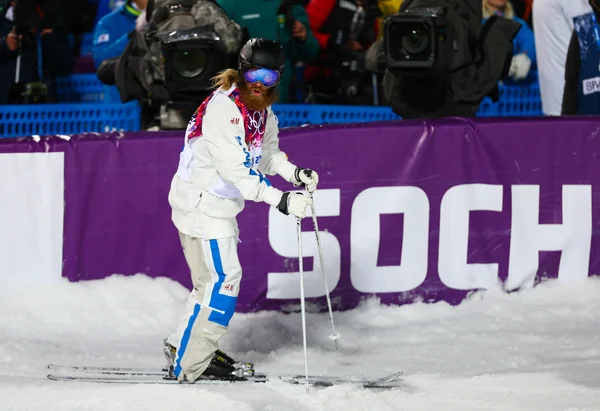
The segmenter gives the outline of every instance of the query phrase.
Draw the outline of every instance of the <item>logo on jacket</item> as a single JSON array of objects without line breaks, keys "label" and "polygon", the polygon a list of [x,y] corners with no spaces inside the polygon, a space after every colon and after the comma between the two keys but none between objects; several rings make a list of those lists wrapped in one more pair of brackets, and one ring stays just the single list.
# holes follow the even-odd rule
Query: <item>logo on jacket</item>
[{"label": "logo on jacket", "polygon": [[239,118],[231,118],[230,120],[230,124],[237,125],[239,125]]},{"label": "logo on jacket", "polygon": [[97,40],[97,43],[101,43],[108,42],[110,38],[110,35],[107,33],[100,35]]},{"label": "logo on jacket", "polygon": [[600,77],[594,77],[596,78],[584,79],[583,82],[583,95],[587,95],[595,93],[600,92]]}]

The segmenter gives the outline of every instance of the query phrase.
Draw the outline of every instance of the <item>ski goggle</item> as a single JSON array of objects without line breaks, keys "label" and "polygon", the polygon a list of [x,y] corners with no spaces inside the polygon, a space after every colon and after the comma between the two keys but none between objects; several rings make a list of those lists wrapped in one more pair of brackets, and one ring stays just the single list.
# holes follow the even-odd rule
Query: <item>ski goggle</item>
[{"label": "ski goggle", "polygon": [[269,88],[277,85],[280,79],[280,74],[277,70],[273,70],[264,68],[251,68],[243,70],[243,74],[245,81],[249,83],[249,84],[260,83],[265,87]]}]

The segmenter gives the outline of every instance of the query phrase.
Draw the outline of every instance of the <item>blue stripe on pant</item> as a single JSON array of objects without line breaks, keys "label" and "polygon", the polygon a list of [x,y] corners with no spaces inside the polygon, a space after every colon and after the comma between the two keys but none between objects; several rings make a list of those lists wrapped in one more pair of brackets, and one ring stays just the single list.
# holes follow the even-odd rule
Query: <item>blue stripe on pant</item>
[{"label": "blue stripe on pant", "polygon": [[193,326],[200,312],[201,308],[200,304],[196,304],[193,311],[192,315],[189,320],[182,339],[181,344],[177,353],[177,358],[175,366],[174,371],[175,376],[179,377],[182,369],[181,366],[181,360],[183,357],[187,348]]},{"label": "blue stripe on pant", "polygon": [[[217,239],[209,240],[209,242],[214,268],[217,275],[217,280],[214,284],[210,297],[207,308],[211,309],[210,313],[208,316],[208,321],[222,326],[227,328],[235,310],[237,302],[237,297],[220,294],[220,291],[227,277],[223,267],[223,263]],[[189,344],[192,332],[201,310],[201,305],[197,302],[189,319],[180,343],[175,364],[174,371],[175,376],[179,377],[182,371],[181,361]],[[234,286],[238,287],[239,283]]]},{"label": "blue stripe on pant", "polygon": [[213,310],[207,319],[222,326],[227,327],[235,311],[237,301],[237,297],[228,296],[220,293],[220,290],[226,278],[224,271],[217,240],[212,239],[210,242],[211,253],[215,269],[218,276],[218,281],[214,285],[212,293],[211,292],[210,306]]}]

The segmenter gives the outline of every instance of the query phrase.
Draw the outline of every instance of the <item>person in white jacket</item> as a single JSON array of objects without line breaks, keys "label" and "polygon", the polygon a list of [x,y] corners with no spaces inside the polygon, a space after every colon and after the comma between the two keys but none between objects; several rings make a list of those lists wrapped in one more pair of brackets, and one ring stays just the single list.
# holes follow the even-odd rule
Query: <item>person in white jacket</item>
[{"label": "person in white jacket", "polygon": [[574,18],[593,11],[587,0],[534,0],[532,13],[534,33],[542,108],[543,114],[551,116],[560,116],[561,112],[565,79],[565,67],[569,43],[574,27]]},{"label": "person in white jacket", "polygon": [[193,382],[199,378],[242,378],[253,370],[245,364],[237,363],[218,349],[218,341],[225,333],[235,310],[242,270],[237,254],[238,228],[236,217],[243,209],[246,200],[266,203],[283,213],[303,218],[311,199],[303,192],[283,192],[271,185],[266,175],[278,175],[297,187],[302,186],[313,193],[318,183],[318,175],[315,171],[296,167],[278,147],[278,121],[270,106],[277,98],[276,87],[284,69],[285,59],[282,49],[277,42],[263,39],[250,39],[240,51],[238,69],[225,70],[215,77],[215,90],[198,108],[188,124],[178,169],[172,180],[169,196],[173,222],[178,231],[184,254],[190,269],[193,285],[187,304],[187,311],[176,332],[165,340],[165,353],[170,363],[170,376],[181,381]]}]

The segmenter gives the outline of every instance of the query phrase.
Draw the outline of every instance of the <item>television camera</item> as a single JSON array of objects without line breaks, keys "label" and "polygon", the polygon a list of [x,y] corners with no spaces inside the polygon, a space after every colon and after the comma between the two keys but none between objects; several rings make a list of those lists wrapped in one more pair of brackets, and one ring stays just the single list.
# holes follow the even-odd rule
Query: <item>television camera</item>
[{"label": "television camera", "polygon": [[384,24],[383,46],[386,66],[383,90],[395,113],[407,119],[453,116],[474,116],[483,98],[489,96],[496,102],[498,98],[498,81],[507,75],[513,51],[512,40],[522,25],[504,17],[493,16],[482,25],[482,9],[480,0],[405,0],[398,13],[387,18]]}]

